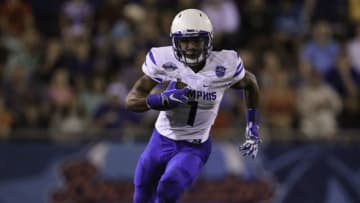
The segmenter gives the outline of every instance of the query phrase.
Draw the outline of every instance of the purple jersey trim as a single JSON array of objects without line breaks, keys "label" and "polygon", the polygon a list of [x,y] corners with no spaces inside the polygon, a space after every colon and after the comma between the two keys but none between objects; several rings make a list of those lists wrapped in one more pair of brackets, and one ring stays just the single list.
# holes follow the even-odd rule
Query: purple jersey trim
[{"label": "purple jersey trim", "polygon": [[150,50],[149,54],[151,61],[156,65],[157,65],[153,54]]},{"label": "purple jersey trim", "polygon": [[234,77],[238,76],[242,71],[243,70],[243,66],[242,62],[240,62],[236,69],[236,71],[233,76]]}]

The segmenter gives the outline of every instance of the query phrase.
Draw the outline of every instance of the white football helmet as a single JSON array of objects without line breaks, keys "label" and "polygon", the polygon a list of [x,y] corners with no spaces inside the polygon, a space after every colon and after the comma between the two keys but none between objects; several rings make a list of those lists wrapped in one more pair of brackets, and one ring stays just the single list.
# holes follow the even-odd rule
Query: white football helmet
[{"label": "white football helmet", "polygon": [[[206,59],[213,47],[212,43],[213,41],[213,27],[210,20],[206,14],[200,10],[196,9],[187,9],[178,13],[175,17],[172,22],[170,35],[175,56],[178,60],[190,66],[196,65],[202,62]],[[189,38],[199,38],[196,40],[202,40],[204,46],[200,49],[186,49],[180,47],[180,42]]]}]

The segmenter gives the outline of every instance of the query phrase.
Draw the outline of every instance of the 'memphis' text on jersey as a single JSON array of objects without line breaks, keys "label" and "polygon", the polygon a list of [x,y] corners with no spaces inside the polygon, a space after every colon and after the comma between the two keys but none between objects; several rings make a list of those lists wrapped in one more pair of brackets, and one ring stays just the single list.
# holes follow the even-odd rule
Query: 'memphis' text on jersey
[{"label": "'memphis' text on jersey", "polygon": [[210,92],[205,91],[189,90],[188,94],[187,92],[187,96],[188,96],[190,100],[198,100],[202,98],[202,100],[208,101],[212,101],[216,100],[217,96],[216,95],[216,91]]}]

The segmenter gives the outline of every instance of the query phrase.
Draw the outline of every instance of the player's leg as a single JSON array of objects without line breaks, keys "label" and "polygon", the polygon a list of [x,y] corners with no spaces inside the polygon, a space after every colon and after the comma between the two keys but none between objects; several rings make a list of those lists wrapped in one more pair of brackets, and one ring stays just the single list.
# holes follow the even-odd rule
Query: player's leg
[{"label": "player's leg", "polygon": [[203,167],[210,153],[210,143],[206,143],[201,147],[197,147],[197,149],[193,149],[189,150],[189,148],[182,150],[178,153],[169,161],[164,173],[161,178],[158,184],[157,191],[156,203],[167,203],[169,202],[174,203],[178,201],[183,193],[190,187],[199,175],[202,167]]},{"label": "player's leg", "polygon": [[152,202],[154,201],[150,201],[154,199],[158,182],[161,176],[161,172],[163,172],[163,168],[160,167],[154,164],[151,164],[152,160],[147,157],[143,157],[143,155],[139,160],[135,170],[134,187],[135,185],[134,191],[134,195],[133,202],[136,203],[144,203]]},{"label": "player's leg", "polygon": [[155,130],[146,148],[140,157],[137,164],[135,172],[134,182],[134,186],[135,186],[134,190],[133,203],[145,203],[154,202],[156,192],[157,184],[161,176],[165,169],[165,165],[160,159],[161,153],[160,155],[159,145],[161,140],[158,139],[158,135],[155,135]]},{"label": "player's leg", "polygon": [[200,170],[204,164],[201,159],[197,156],[190,153],[179,153],[171,159],[166,168],[165,172],[161,178],[158,185],[157,190],[157,198],[156,203],[174,203],[178,201],[180,197],[188,187],[190,187],[199,174]]}]

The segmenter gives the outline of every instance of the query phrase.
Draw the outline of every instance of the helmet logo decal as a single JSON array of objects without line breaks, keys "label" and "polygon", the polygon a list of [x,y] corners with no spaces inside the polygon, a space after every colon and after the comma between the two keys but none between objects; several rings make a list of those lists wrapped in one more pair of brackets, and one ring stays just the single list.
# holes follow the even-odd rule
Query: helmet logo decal
[{"label": "helmet logo decal", "polygon": [[225,75],[226,69],[224,66],[218,65],[217,67],[216,65],[215,72],[217,77],[223,77]]}]

